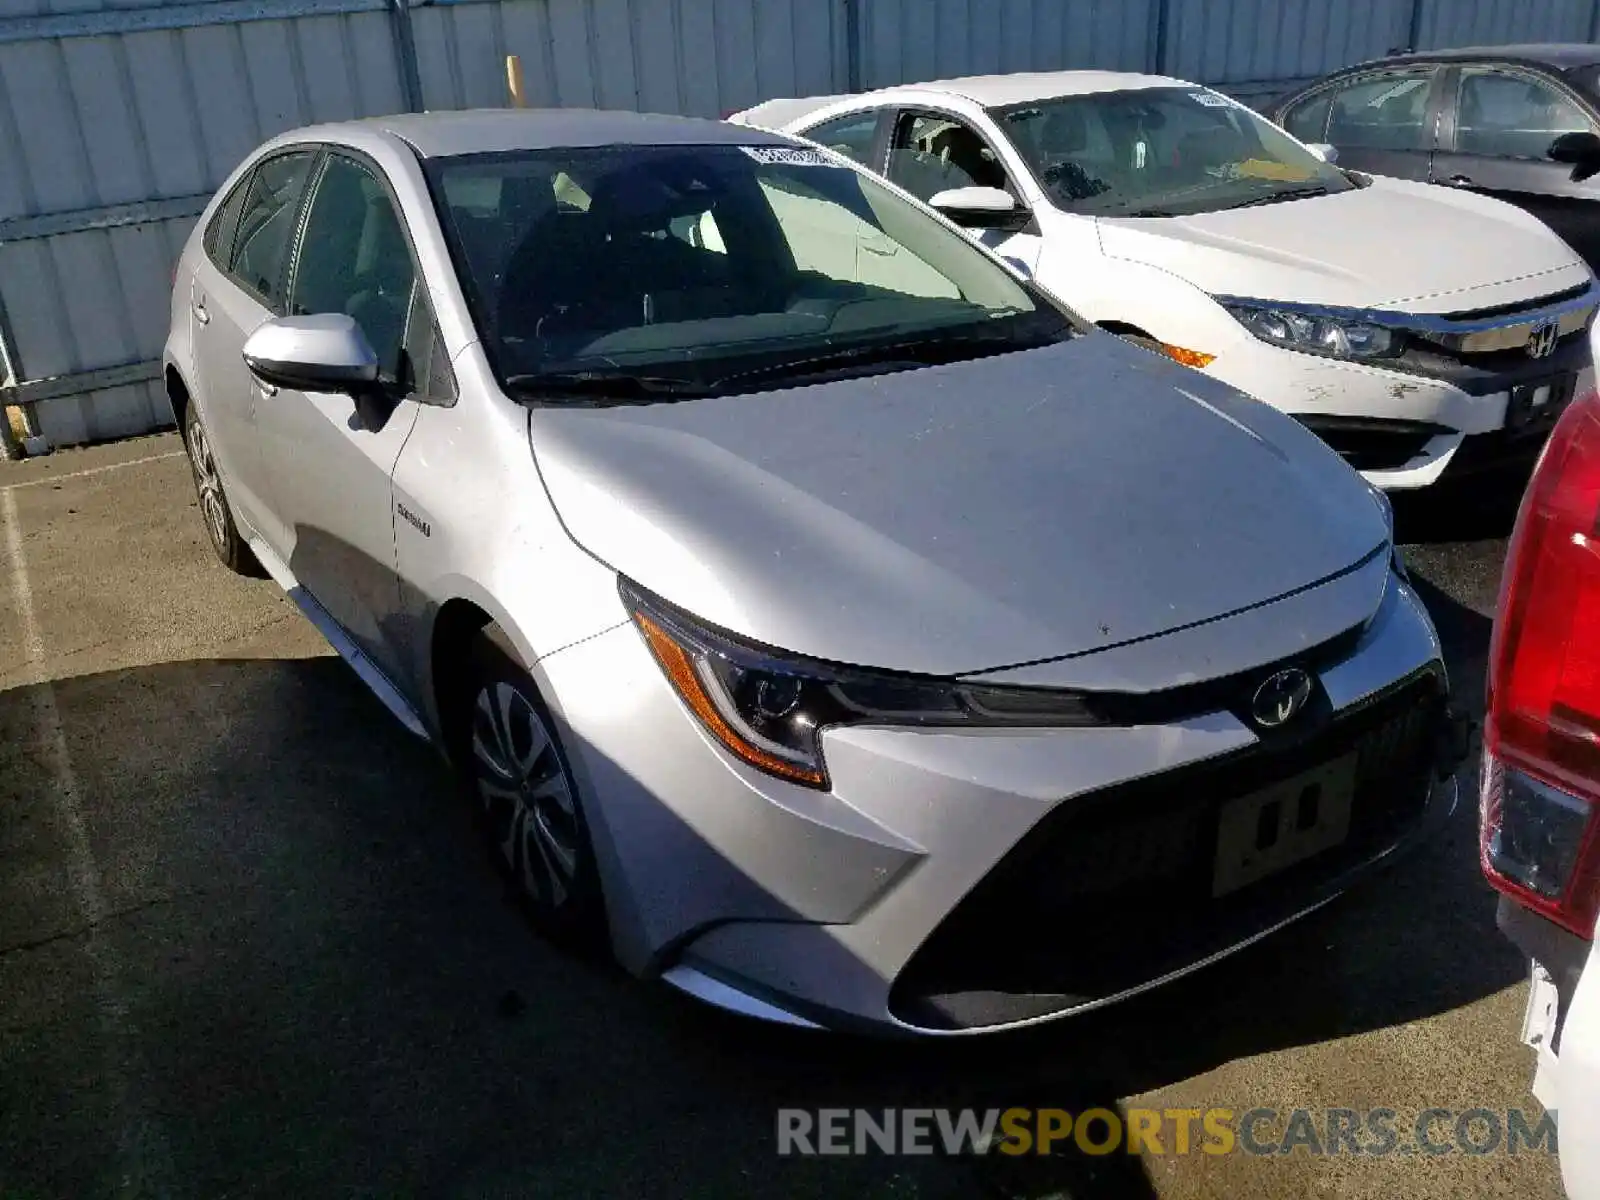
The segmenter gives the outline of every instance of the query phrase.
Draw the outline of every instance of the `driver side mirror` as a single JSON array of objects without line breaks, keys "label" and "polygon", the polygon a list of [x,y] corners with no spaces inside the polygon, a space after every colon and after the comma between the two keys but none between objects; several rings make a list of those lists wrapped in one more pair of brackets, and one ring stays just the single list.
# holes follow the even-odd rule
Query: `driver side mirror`
[{"label": "driver side mirror", "polygon": [[1338,159],[1338,151],[1335,145],[1325,143],[1307,144],[1307,149],[1315,156],[1325,163],[1334,165]]},{"label": "driver side mirror", "polygon": [[1588,131],[1573,131],[1561,135],[1554,140],[1547,151],[1547,157],[1554,162],[1573,165],[1571,177],[1574,182],[1580,182],[1600,172],[1600,136]]},{"label": "driver side mirror", "polygon": [[964,187],[938,192],[930,198],[929,205],[956,224],[965,228],[992,229],[1017,229],[1027,224],[1031,216],[1027,209],[1021,207],[1010,193],[1000,188],[984,187]]},{"label": "driver side mirror", "polygon": [[255,330],[244,343],[243,356],[247,368],[266,385],[310,392],[359,394],[373,390],[380,376],[377,356],[357,322],[348,315],[331,313],[270,319]]}]

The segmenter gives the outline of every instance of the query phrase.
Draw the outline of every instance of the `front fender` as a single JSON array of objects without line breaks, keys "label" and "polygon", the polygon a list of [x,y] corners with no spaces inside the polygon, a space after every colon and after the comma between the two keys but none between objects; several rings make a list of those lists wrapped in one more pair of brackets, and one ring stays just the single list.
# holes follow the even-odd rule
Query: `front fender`
[{"label": "front fender", "polygon": [[1038,284],[1059,296],[1086,318],[1098,324],[1113,323],[1139,328],[1158,341],[1218,356],[1257,343],[1209,294],[1182,277],[1150,264],[1099,256],[1090,264],[1047,239],[1038,270]]}]

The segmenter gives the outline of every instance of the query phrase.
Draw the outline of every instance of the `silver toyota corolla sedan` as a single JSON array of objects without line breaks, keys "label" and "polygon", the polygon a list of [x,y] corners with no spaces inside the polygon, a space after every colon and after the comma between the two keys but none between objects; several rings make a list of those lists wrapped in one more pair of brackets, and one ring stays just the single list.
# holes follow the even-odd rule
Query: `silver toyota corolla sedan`
[{"label": "silver toyota corolla sedan", "polygon": [[948,1034],[1028,1023],[1113,1001],[1235,950],[1318,905],[1450,811],[1455,790],[1439,773],[1454,755],[1439,642],[1395,555],[1386,503],[1297,422],[1210,379],[1089,327],[920,204],[827,152],[746,127],[633,114],[515,111],[408,116],[301,130],[268,142],[228,179],[181,256],[164,367],[212,542],[226,565],[281,584],[395,717],[449,755],[541,928],[725,1008],[799,1025]]}]

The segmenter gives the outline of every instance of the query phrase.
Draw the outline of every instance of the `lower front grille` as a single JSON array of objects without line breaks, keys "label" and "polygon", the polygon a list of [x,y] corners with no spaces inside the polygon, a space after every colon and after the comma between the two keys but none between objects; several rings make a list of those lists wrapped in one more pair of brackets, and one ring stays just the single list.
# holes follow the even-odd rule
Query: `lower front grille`
[{"label": "lower front grille", "polygon": [[[1267,740],[1236,754],[1065,801],[1046,817],[946,918],[908,963],[891,990],[890,1009],[901,1020],[922,1028],[970,1028],[1021,1020],[1104,999],[1196,963],[1270,928],[1337,887],[1343,876],[1400,840],[1422,815],[1431,787],[1447,699],[1441,675],[1429,669],[1352,710],[1345,710],[1298,734]],[[1357,757],[1350,832],[1340,845],[1219,899],[1211,898],[1219,815],[1222,804],[1352,753]]]},{"label": "lower front grille", "polygon": [[1396,470],[1402,467],[1423,452],[1429,441],[1440,434],[1451,432],[1447,428],[1429,423],[1378,419],[1298,415],[1298,419],[1358,471]]}]

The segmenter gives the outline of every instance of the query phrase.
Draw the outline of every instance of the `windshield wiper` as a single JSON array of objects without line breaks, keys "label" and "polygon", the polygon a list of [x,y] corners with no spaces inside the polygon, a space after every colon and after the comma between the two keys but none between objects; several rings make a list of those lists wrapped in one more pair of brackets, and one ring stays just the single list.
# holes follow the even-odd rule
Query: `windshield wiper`
[{"label": "windshield wiper", "polygon": [[843,347],[804,358],[787,360],[717,378],[710,386],[719,390],[734,384],[743,385],[767,380],[790,378],[800,380],[841,368],[898,363],[920,366],[933,365],[963,359],[962,350],[981,345],[993,353],[1037,348],[1058,339],[1022,336],[983,329],[961,333],[935,329],[926,331],[917,337],[888,342]]},{"label": "windshield wiper", "polygon": [[507,389],[523,395],[547,394],[618,399],[647,399],[659,397],[690,397],[708,395],[711,389],[701,383],[692,380],[667,376],[629,373],[623,370],[601,371],[572,370],[511,375],[504,381]]},{"label": "windshield wiper", "polygon": [[1320,184],[1309,187],[1285,189],[1273,192],[1226,206],[1220,211],[1240,209],[1319,196],[1328,194],[1328,189]]}]

